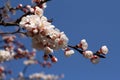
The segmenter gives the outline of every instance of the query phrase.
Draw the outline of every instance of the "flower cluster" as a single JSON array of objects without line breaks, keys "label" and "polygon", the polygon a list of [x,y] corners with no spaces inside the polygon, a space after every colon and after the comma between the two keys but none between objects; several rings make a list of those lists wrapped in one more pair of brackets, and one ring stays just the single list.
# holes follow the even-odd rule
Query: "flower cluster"
[{"label": "flower cluster", "polygon": [[20,26],[25,29],[27,30],[28,35],[32,38],[32,42],[33,48],[40,50],[49,50],[45,48],[48,47],[50,48],[48,49],[52,49],[57,50],[63,48],[65,48],[67,46],[68,40],[67,36],[63,33],[65,32],[60,32],[60,30],[56,28],[55,27],[55,26],[51,24],[45,16],[43,16],[43,9],[42,9],[37,6],[36,8],[35,6],[34,15],[28,15],[22,18],[21,23],[20,21]]},{"label": "flower cluster", "polygon": [[[29,15],[26,16],[22,18],[19,24],[21,28],[23,28],[27,31],[27,35],[32,38],[32,47],[38,50],[43,50],[45,55],[47,55],[51,53],[53,53],[54,50],[63,49],[65,49],[66,48],[68,43],[68,39],[66,35],[65,36],[64,32],[60,32],[60,30],[56,28],[55,27],[55,26],[50,23],[52,22],[48,22],[50,21],[43,15],[44,10],[43,12],[43,8],[41,8],[38,6],[34,7],[36,8],[31,8],[31,6],[27,6],[27,8],[29,8],[31,12],[31,9],[33,14]],[[53,55],[53,57],[51,57],[51,61],[54,62],[58,61],[57,60],[57,57],[56,59]]]},{"label": "flower cluster", "polygon": [[9,35],[5,35],[3,36],[2,37],[3,41],[0,42],[4,42],[4,44],[1,48],[3,49],[0,49],[0,63],[11,60],[25,58],[30,59],[34,58],[36,54],[36,50],[34,48],[32,52],[30,52],[26,49],[24,45],[18,41],[17,41],[15,36],[11,35],[7,36]]}]

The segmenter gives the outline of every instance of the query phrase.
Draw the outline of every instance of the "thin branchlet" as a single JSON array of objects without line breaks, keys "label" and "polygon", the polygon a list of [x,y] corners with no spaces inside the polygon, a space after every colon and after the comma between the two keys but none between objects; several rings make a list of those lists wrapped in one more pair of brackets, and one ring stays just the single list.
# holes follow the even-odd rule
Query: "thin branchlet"
[{"label": "thin branchlet", "polygon": [[[67,46],[77,51],[82,54],[83,54],[84,51],[80,49],[76,46],[73,46],[69,45]],[[99,54],[98,50],[97,52],[93,53],[93,55],[96,55],[100,57],[101,58],[106,58],[106,56],[102,54]]]},{"label": "thin branchlet", "polygon": [[18,22],[17,24],[16,21],[14,22],[6,22],[2,21],[1,20],[0,25],[5,27],[12,26],[19,26]]},{"label": "thin branchlet", "polygon": [[44,0],[40,2],[41,4],[45,3],[49,1],[52,1],[50,0]]},{"label": "thin branchlet", "polygon": [[16,31],[12,32],[0,32],[0,35],[7,34],[15,34],[20,33],[26,35],[28,34],[25,32],[20,31],[20,27],[18,27],[18,29]]},{"label": "thin branchlet", "polygon": [[73,46],[69,45],[67,46],[69,47],[76,50],[77,51],[82,54],[83,54],[83,51],[77,48],[77,46]]}]

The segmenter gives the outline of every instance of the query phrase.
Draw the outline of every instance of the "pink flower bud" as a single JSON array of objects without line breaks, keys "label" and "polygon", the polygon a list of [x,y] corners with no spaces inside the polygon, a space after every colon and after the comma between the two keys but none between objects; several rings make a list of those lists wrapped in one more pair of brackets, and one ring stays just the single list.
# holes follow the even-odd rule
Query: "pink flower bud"
[{"label": "pink flower bud", "polygon": [[48,60],[49,58],[49,56],[45,54],[43,57],[44,60]]},{"label": "pink flower bud", "polygon": [[99,63],[100,59],[98,56],[95,55],[90,59],[93,64],[95,64]]},{"label": "pink flower bud", "polygon": [[18,8],[22,8],[22,6],[24,5],[20,4],[16,7]]},{"label": "pink flower bud", "polygon": [[24,8],[21,10],[25,13],[27,13],[29,11],[25,8]]},{"label": "pink flower bud", "polygon": [[30,12],[33,13],[34,13],[34,9],[32,8],[30,8]]},{"label": "pink flower bud", "polygon": [[27,5],[26,8],[30,9],[32,7],[29,5]]},{"label": "pink flower bud", "polygon": [[51,60],[54,64],[55,63],[59,60],[54,56],[51,58]]},{"label": "pink flower bud", "polygon": [[5,69],[3,66],[0,66],[0,73],[2,73]]}]

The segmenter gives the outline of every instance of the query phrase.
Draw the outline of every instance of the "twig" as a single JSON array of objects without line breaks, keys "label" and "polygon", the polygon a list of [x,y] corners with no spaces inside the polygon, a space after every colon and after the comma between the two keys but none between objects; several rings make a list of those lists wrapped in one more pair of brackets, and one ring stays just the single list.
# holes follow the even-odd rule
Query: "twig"
[{"label": "twig", "polygon": [[72,48],[79,52],[79,53],[83,54],[83,51],[77,48],[77,46],[74,46],[68,45],[68,47]]},{"label": "twig", "polygon": [[17,30],[13,32],[0,32],[0,35],[7,34],[13,34],[20,33],[26,35],[28,34],[25,32],[20,32],[20,28],[19,26],[18,30]]},{"label": "twig", "polygon": [[23,17],[34,13],[28,12],[26,13],[20,17],[20,18],[15,21],[17,23],[19,23]]},{"label": "twig", "polygon": [[24,73],[22,74],[25,74],[27,69],[29,66],[27,66],[29,65],[25,66],[22,72]]},{"label": "twig", "polygon": [[2,21],[1,20],[0,25],[7,27],[5,26],[18,26],[18,22],[17,24],[15,20],[15,22],[6,22]]}]

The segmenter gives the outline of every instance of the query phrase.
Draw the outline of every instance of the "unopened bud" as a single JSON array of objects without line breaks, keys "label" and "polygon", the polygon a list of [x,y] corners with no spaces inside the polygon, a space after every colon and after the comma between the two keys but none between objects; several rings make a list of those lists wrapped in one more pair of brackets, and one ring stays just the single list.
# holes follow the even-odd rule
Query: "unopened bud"
[{"label": "unopened bud", "polygon": [[74,55],[74,50],[65,50],[65,53],[64,53],[66,57],[68,57],[72,55],[73,53]]},{"label": "unopened bud", "polygon": [[16,7],[18,8],[22,8],[22,6],[24,5],[20,4]]},{"label": "unopened bud", "polygon": [[77,47],[83,49],[81,50],[86,50],[88,48],[88,44],[85,39],[80,40],[82,41],[77,45]]},{"label": "unopened bud", "polygon": [[49,56],[45,54],[43,57],[44,60],[48,60],[49,58]]},{"label": "unopened bud", "polygon": [[95,55],[90,59],[93,64],[95,64],[99,63],[100,59],[98,56]]},{"label": "unopened bud", "polygon": [[51,60],[54,64],[55,63],[59,60],[54,56],[51,58]]}]

